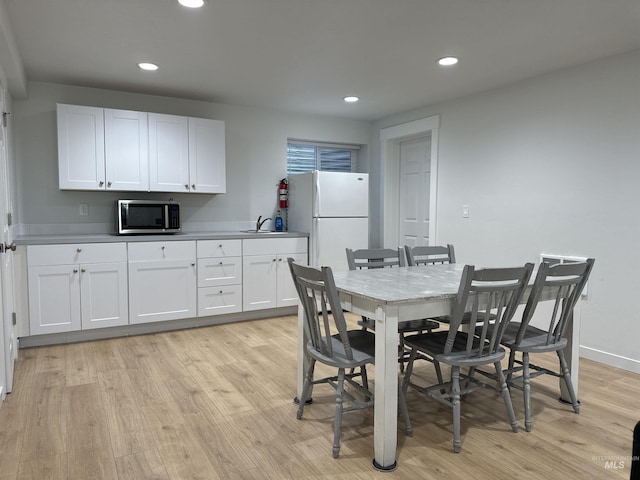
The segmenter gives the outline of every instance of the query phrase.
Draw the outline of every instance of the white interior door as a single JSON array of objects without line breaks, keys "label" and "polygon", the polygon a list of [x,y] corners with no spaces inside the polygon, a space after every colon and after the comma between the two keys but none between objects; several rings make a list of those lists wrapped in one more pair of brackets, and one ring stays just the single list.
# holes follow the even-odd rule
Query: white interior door
[{"label": "white interior door", "polygon": [[0,334],[0,353],[2,360],[0,360],[0,370],[4,370],[0,376],[0,380],[4,384],[7,393],[11,392],[13,377],[14,360],[17,356],[17,337],[13,314],[15,310],[13,266],[13,251],[7,247],[13,245],[12,231],[9,218],[12,211],[11,202],[8,156],[8,131],[7,127],[8,117],[4,87],[0,83],[0,217],[0,243],[2,252],[0,266],[0,285],[2,292],[2,305],[0,309],[0,324],[3,330]]},{"label": "white interior door", "polygon": [[405,141],[400,143],[399,208],[399,246],[408,245],[412,246],[423,245],[429,245],[430,198],[431,170],[431,141],[427,136],[422,138]]}]

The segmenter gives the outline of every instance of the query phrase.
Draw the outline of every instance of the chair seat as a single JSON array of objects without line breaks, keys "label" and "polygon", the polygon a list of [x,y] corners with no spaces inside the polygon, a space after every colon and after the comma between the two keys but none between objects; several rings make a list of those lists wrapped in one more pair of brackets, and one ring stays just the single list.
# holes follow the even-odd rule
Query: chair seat
[{"label": "chair seat", "polygon": [[[414,332],[428,330],[433,330],[439,328],[440,326],[438,322],[428,319],[420,319],[404,322],[400,322],[398,325],[398,329],[399,333]],[[362,318],[364,319],[358,320],[358,324],[370,330],[375,330],[375,320],[367,318]]]},{"label": "chair seat", "polygon": [[503,336],[501,344],[513,349],[524,352],[537,352],[539,353],[552,351],[556,351],[563,348],[567,345],[567,339],[563,338],[554,343],[548,343],[548,333],[544,330],[528,325],[525,331],[524,337],[520,343],[516,345],[516,338],[521,325],[518,321],[509,324]]},{"label": "chair seat", "polygon": [[353,360],[349,360],[346,355],[344,346],[338,334],[332,336],[331,339],[333,351],[333,357],[323,354],[315,349],[310,341],[307,345],[307,351],[309,355],[317,360],[332,366],[340,368],[355,368],[367,364],[373,364],[375,359],[375,334],[366,330],[349,330],[347,333],[352,350],[353,356]]},{"label": "chair seat", "polygon": [[451,353],[444,354],[445,347],[449,332],[447,331],[441,331],[432,333],[412,335],[404,338],[405,345],[427,354],[439,362],[451,365],[468,367],[493,363],[505,357],[505,350],[500,347],[494,354],[490,355],[483,354],[481,358],[476,358],[475,353],[479,352],[480,343],[478,338],[474,337],[471,356],[467,353],[466,348],[468,336],[465,332],[458,332],[455,338]]}]

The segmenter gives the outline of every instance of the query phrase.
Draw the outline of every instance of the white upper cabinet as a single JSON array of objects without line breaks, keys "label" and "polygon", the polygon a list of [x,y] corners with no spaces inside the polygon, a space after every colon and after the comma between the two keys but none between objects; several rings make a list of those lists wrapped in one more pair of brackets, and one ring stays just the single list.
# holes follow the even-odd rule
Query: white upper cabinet
[{"label": "white upper cabinet", "polygon": [[189,128],[189,172],[190,180],[189,187],[191,192],[198,193],[226,193],[225,146],[225,126],[223,121],[195,118],[189,118],[188,122]]},{"label": "white upper cabinet", "polygon": [[124,191],[149,191],[148,144],[148,134],[147,113],[134,111],[108,109],[104,109],[105,162],[106,172],[106,189]]},{"label": "white upper cabinet", "polygon": [[104,120],[102,108],[68,105],[58,104],[57,109],[58,143],[59,189],[105,190],[105,159],[104,136]]},{"label": "white upper cabinet", "polygon": [[225,127],[222,121],[152,113],[58,104],[58,141],[59,189],[215,193],[226,193],[225,142]]},{"label": "white upper cabinet", "polygon": [[150,190],[164,192],[189,192],[189,156],[188,133],[188,118],[181,116],[149,113],[149,156]]},{"label": "white upper cabinet", "polygon": [[160,114],[149,114],[150,170],[151,183],[149,188],[153,191],[204,193],[226,193],[225,147],[225,137],[224,122],[215,120]]}]

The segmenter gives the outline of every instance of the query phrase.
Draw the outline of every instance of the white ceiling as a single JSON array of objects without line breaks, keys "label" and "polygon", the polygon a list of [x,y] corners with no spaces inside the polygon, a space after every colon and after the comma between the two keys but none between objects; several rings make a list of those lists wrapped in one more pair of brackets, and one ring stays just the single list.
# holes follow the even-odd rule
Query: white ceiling
[{"label": "white ceiling", "polygon": [[[199,10],[184,9],[173,0],[2,0],[27,80],[55,82],[324,115],[371,120],[467,94],[482,91],[561,68],[640,48],[640,0],[208,0],[208,6]],[[437,58],[447,55],[460,56],[460,64],[445,69],[436,65]],[[139,71],[137,63],[143,61],[156,62],[161,68],[155,73]],[[360,95],[359,104],[346,104],[341,100],[346,95]]]}]

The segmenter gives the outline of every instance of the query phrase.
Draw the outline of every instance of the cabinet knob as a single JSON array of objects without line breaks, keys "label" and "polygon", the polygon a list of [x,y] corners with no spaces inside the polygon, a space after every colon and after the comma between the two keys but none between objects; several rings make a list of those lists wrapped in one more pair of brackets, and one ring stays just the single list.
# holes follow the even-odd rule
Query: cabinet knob
[{"label": "cabinet knob", "polygon": [[276,262],[276,258],[274,258],[273,257],[272,262]]},{"label": "cabinet knob", "polygon": [[104,185],[104,181],[100,181],[99,184],[100,188],[101,187]]},{"label": "cabinet knob", "polygon": [[165,248],[165,246],[161,246],[161,249],[164,250]]},{"label": "cabinet knob", "polygon": [[73,270],[73,273],[77,273],[78,271],[77,267],[76,269],[75,267]]},{"label": "cabinet knob", "polygon": [[219,294],[223,294],[223,290],[221,290],[220,289]]},{"label": "cabinet knob", "polygon": [[185,189],[188,190],[189,190],[189,188],[188,184],[185,184]]},{"label": "cabinet knob", "polygon": [[107,181],[107,187],[110,188],[112,184],[113,183],[109,181],[108,183]]},{"label": "cabinet knob", "polygon": [[195,184],[192,184],[191,186],[192,190],[196,190],[196,188]]},{"label": "cabinet knob", "polygon": [[194,266],[197,265],[193,262],[192,261],[191,266]]},{"label": "cabinet knob", "polygon": [[223,265],[223,262],[221,261],[220,260],[219,265]]},{"label": "cabinet knob", "polygon": [[83,250],[81,248],[77,248],[76,251],[78,253],[79,253]]},{"label": "cabinet knob", "polygon": [[86,272],[86,270],[87,269],[83,268],[81,270],[82,273]]}]

